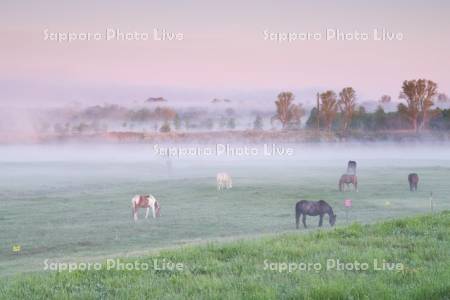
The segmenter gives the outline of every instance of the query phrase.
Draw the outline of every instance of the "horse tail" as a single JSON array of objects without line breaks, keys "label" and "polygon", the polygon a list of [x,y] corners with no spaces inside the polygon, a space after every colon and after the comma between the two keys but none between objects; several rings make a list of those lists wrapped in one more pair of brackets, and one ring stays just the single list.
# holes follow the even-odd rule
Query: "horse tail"
[{"label": "horse tail", "polygon": [[298,230],[299,226],[299,220],[302,213],[302,210],[299,202],[297,202],[295,208],[295,215],[296,227]]}]

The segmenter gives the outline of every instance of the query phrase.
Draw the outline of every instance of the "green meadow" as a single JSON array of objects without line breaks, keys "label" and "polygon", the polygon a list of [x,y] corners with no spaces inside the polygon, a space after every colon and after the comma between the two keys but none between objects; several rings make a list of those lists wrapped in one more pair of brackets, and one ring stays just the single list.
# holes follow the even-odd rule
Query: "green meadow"
[{"label": "green meadow", "polygon": [[[369,225],[354,224],[334,229],[312,231],[305,234],[287,233],[251,240],[226,243],[209,243],[205,245],[185,246],[175,250],[165,250],[153,255],[140,257],[138,266],[149,265],[147,270],[127,269],[105,264],[98,270],[63,272],[41,272],[9,278],[0,283],[0,298],[5,299],[154,299],[449,299],[450,293],[450,238],[450,213],[446,211],[438,214],[395,220]],[[181,269],[162,269],[162,260],[183,265]],[[300,265],[309,263],[321,265],[321,269],[301,269]],[[122,259],[123,263],[136,264],[136,259]],[[395,264],[396,268],[388,269],[388,264]],[[357,263],[367,267],[357,269]],[[334,266],[330,261],[340,260]],[[282,264],[292,264],[290,269]],[[158,267],[154,267],[157,260]]]},{"label": "green meadow", "polygon": [[[368,145],[352,151],[341,151],[337,149],[301,150],[296,156],[286,158],[172,159],[170,170],[165,159],[146,159],[144,154],[133,156],[134,148],[118,153],[105,153],[103,148],[91,149],[92,156],[79,155],[67,160],[67,154],[54,155],[49,150],[43,158],[5,159],[0,162],[0,265],[1,297],[6,298],[49,297],[60,298],[76,296],[81,298],[130,297],[195,298],[199,297],[218,298],[311,298],[324,299],[325,295],[337,295],[331,298],[363,298],[368,295],[391,298],[428,294],[441,299],[448,290],[448,255],[448,214],[437,214],[450,208],[450,190],[449,186],[450,162],[444,148],[434,151],[404,147],[401,151],[387,148],[375,151]],[[404,262],[408,269],[402,272],[299,272],[283,273],[261,270],[265,258],[271,261],[323,261],[330,256],[344,260],[371,260],[375,258]],[[187,272],[110,272],[106,271],[57,273],[45,270],[45,261],[56,262],[104,263],[106,259],[148,259],[161,256],[188,265]],[[318,231],[318,217],[307,217],[308,229],[295,230],[294,205],[299,199],[326,200],[337,215],[336,229],[331,229],[325,216],[323,230]],[[161,218],[146,220],[142,209],[138,222],[132,222],[131,199],[134,194],[153,194],[162,203]],[[338,180],[350,158],[358,161],[359,192],[338,192]],[[229,172],[233,178],[233,189],[221,192],[216,191],[215,174],[220,171]],[[420,175],[419,192],[409,192],[407,176],[411,171]],[[383,221],[433,213],[438,215],[365,226]],[[353,205],[349,210],[343,206],[344,199],[352,199]]]}]

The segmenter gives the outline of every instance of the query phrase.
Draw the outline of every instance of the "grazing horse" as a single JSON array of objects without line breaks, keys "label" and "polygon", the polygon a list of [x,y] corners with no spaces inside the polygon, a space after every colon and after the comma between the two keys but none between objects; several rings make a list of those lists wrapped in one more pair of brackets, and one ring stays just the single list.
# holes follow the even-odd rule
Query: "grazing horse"
[{"label": "grazing horse", "polygon": [[314,201],[301,200],[297,202],[295,207],[296,223],[296,228],[299,229],[299,220],[301,215],[303,215],[302,222],[305,228],[307,228],[306,221],[306,215],[313,216],[320,215],[319,225],[317,226],[321,227],[323,222],[323,215],[328,213],[329,217],[329,222],[331,226],[334,226],[336,220],[336,216],[333,211],[330,205],[324,200]]},{"label": "grazing horse", "polygon": [[160,217],[160,205],[158,201],[151,195],[137,195],[132,198],[132,213],[135,221],[139,220],[138,219],[138,209],[141,208],[146,208],[146,213],[145,218],[148,218],[149,210],[151,208],[152,208],[152,212],[153,218]]},{"label": "grazing horse", "polygon": [[348,163],[347,172],[347,174],[352,175],[356,175],[356,168],[357,164],[356,161],[351,161],[351,159]]},{"label": "grazing horse", "polygon": [[419,183],[419,178],[418,174],[414,173],[410,173],[408,176],[408,180],[410,188],[410,191],[417,191],[418,181]]},{"label": "grazing horse", "polygon": [[232,187],[232,181],[231,177],[228,173],[220,172],[222,173],[218,173],[216,177],[217,183],[217,190],[219,191],[223,189],[231,189]]},{"label": "grazing horse", "polygon": [[354,189],[357,193],[358,191],[358,184],[357,177],[356,175],[344,174],[343,174],[340,179],[339,182],[339,191],[341,192],[345,190],[344,183],[349,189],[349,184],[353,184]]}]

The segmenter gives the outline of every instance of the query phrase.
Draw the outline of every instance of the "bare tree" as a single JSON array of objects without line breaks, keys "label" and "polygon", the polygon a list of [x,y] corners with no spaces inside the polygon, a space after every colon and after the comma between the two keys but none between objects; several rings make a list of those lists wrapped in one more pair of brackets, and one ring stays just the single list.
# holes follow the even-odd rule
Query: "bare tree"
[{"label": "bare tree", "polygon": [[329,90],[319,95],[321,96],[320,97],[321,102],[320,106],[320,110],[319,114],[322,119],[324,120],[326,128],[330,131],[331,131],[332,124],[336,116],[338,108],[337,100],[337,96],[335,92]]},{"label": "bare tree", "polygon": [[320,113],[319,115],[320,109],[320,95],[318,92],[316,95],[316,127],[317,131],[320,131]]},{"label": "bare tree", "polygon": [[382,95],[379,101],[379,103],[383,105],[387,104],[391,102],[391,96],[384,94],[386,95]]},{"label": "bare tree", "polygon": [[[416,132],[421,128],[426,128],[428,121],[428,116],[430,108],[433,106],[433,98],[437,92],[437,84],[430,80],[422,79],[416,80],[406,80],[403,82],[402,89],[400,96],[401,99],[405,99],[407,103],[408,113],[408,117],[412,124],[413,128]],[[422,122],[419,128],[419,116]]]},{"label": "bare tree", "polygon": [[343,130],[345,133],[348,129],[352,120],[353,114],[355,110],[356,104],[356,95],[354,89],[351,87],[345,87],[339,94],[340,97],[338,103],[339,108],[343,116]]},{"label": "bare tree", "polygon": [[278,95],[278,99],[275,103],[277,108],[276,115],[272,117],[272,121],[275,120],[279,120],[281,123],[284,130],[288,125],[299,125],[300,123],[301,117],[303,117],[305,113],[301,105],[293,104],[294,98],[293,93],[289,92],[283,92]]},{"label": "bare tree", "polygon": [[431,107],[435,104],[433,100],[437,93],[437,84],[430,80],[421,79],[417,81],[419,97],[419,101],[421,109],[422,117],[422,121],[421,125],[422,129],[428,128],[428,124],[430,119],[429,116]]}]

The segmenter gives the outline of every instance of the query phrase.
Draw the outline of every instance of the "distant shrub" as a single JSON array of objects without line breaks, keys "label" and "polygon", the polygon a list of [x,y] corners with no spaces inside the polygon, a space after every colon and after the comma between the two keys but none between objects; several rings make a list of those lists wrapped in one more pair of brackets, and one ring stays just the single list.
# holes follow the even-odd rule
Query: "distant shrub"
[{"label": "distant shrub", "polygon": [[171,131],[171,128],[169,123],[167,122],[165,123],[161,126],[160,131],[162,133],[167,133]]},{"label": "distant shrub", "polygon": [[227,126],[228,129],[235,129],[236,125],[235,120],[234,118],[230,118],[228,121]]},{"label": "distant shrub", "polygon": [[257,115],[254,121],[253,126],[254,130],[262,130],[263,128],[263,121],[261,116],[259,115]]}]

